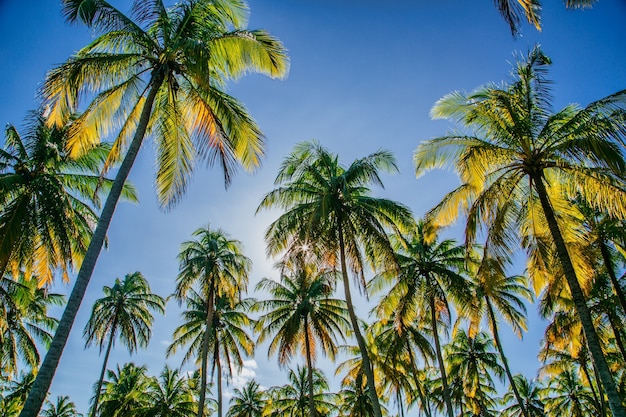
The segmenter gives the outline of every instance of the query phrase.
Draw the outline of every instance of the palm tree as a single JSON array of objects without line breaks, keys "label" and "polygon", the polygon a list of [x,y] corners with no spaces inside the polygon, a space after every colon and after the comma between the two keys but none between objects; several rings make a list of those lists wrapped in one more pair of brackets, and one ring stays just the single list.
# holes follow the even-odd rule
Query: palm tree
[{"label": "palm tree", "polygon": [[[288,377],[289,383],[283,386],[270,388],[269,393],[269,398],[267,404],[268,408],[266,414],[272,417],[277,417],[283,415],[288,415],[292,417],[305,417],[310,414],[309,407],[309,381],[308,372],[306,368],[298,366],[296,370],[289,370]],[[314,399],[316,414],[321,415],[327,415],[335,409],[336,395],[327,392],[329,388],[328,381],[320,370],[315,369],[313,373],[313,383]]]},{"label": "palm tree", "polygon": [[[344,380],[344,384],[338,394],[339,398],[338,417],[371,417],[375,414],[371,398],[368,392],[369,388],[363,381],[363,374],[359,373],[355,377]],[[383,415],[387,415],[387,410],[382,406]]]},{"label": "palm tree", "polygon": [[499,316],[509,323],[518,337],[522,338],[522,331],[527,330],[525,315],[526,311],[523,299],[530,301],[533,299],[532,293],[529,289],[526,277],[518,275],[514,276],[506,276],[504,269],[503,260],[487,257],[482,258],[478,267],[472,277],[475,296],[475,300],[468,309],[473,331],[477,328],[482,320],[486,318],[490,330],[512,390],[524,417],[531,417],[525,410],[522,398],[518,391],[500,340],[496,310]]},{"label": "palm tree", "polygon": [[197,413],[196,407],[197,405],[188,378],[175,369],[171,369],[166,365],[158,378],[150,379],[148,383],[147,400],[149,405],[142,415],[146,417],[190,417]]},{"label": "palm tree", "polygon": [[[225,306],[234,309],[236,302],[240,299],[239,294],[247,289],[248,275],[252,262],[242,254],[241,242],[229,238],[227,234],[220,229],[213,230],[208,227],[195,230],[193,234],[197,239],[183,243],[178,257],[180,266],[174,297],[181,303],[186,302],[190,308],[186,322],[175,330],[176,341],[168,348],[168,354],[175,352],[177,348],[193,340],[191,348],[186,356],[186,360],[193,354],[198,354],[201,363],[200,374],[198,417],[202,417],[204,410],[204,403],[206,395],[208,358],[212,339],[215,335],[215,313],[218,299]],[[220,386],[218,406],[221,417],[221,388]],[[198,293],[191,288],[194,284],[201,288]],[[219,355],[213,355],[214,361],[218,359]],[[245,341],[241,346],[252,344]],[[215,342],[213,348],[220,346]],[[218,379],[222,377],[219,371]],[[199,323],[200,318],[205,322]],[[187,296],[191,291],[191,296]]]},{"label": "palm tree", "polygon": [[496,392],[491,373],[502,379],[504,375],[504,370],[497,360],[498,355],[492,351],[493,341],[483,331],[471,336],[463,330],[458,330],[451,343],[446,346],[446,361],[451,375],[458,377],[462,382],[463,392],[472,412],[476,415],[484,415],[495,404],[488,394]]},{"label": "palm tree", "polygon": [[150,406],[148,393],[148,388],[150,384],[150,378],[146,374],[147,370],[145,366],[137,366],[132,363],[128,363],[121,366],[117,365],[117,373],[109,370],[107,373],[109,380],[104,383],[104,391],[102,396],[102,400],[98,408],[98,415],[101,417],[131,417],[140,415]]},{"label": "palm tree", "polygon": [[[535,26],[539,30],[541,30],[541,4],[540,0],[496,0],[495,5],[502,16],[509,25],[512,34],[516,36],[519,32],[520,20],[522,14],[527,21]],[[592,6],[597,0],[567,0],[565,3],[567,8],[587,8]]]},{"label": "palm tree", "polygon": [[[16,278],[21,270],[29,277],[32,273],[38,277],[40,285],[52,285],[55,270],[61,269],[64,281],[69,281],[69,273],[81,262],[92,234],[92,229],[98,218],[92,207],[98,207],[100,195],[110,188],[112,181],[101,177],[100,171],[110,150],[110,145],[98,145],[76,158],[71,158],[66,148],[71,123],[58,127],[47,127],[45,118],[41,112],[31,112],[26,120],[25,132],[22,136],[11,123],[6,128],[4,149],[0,151],[0,188],[2,192],[0,199],[0,277],[10,270]],[[133,189],[128,184],[124,189],[124,196],[132,200],[136,199]]]},{"label": "palm tree", "polygon": [[82,414],[78,412],[74,403],[70,400],[68,396],[58,396],[55,403],[47,401],[47,406],[42,413],[42,417],[82,417]]},{"label": "palm tree", "polygon": [[375,387],[372,367],[364,338],[359,327],[352,300],[348,267],[364,287],[365,260],[369,260],[371,268],[375,269],[376,265],[395,265],[394,253],[386,233],[385,227],[397,228],[410,222],[412,216],[408,208],[390,200],[371,196],[370,185],[381,185],[380,171],[397,171],[395,160],[389,152],[380,151],[356,160],[348,167],[341,166],[336,155],[331,154],[316,141],[299,143],[282,164],[275,182],[277,188],[264,196],[257,211],[277,206],[287,211],[270,225],[266,233],[269,253],[274,255],[288,249],[293,245],[310,244],[314,251],[322,252],[322,258],[336,260],[341,272],[347,306],[353,331],[363,358],[365,373],[376,417],[381,417],[381,410]]},{"label": "palm tree", "polygon": [[[516,374],[513,378],[514,383],[511,383],[510,388],[504,396],[502,401],[506,404],[513,403],[502,410],[502,417],[520,417],[527,415],[534,417],[545,417],[544,406],[541,396],[542,385],[535,379],[529,381],[522,375]],[[518,393],[514,393],[511,388],[516,387]],[[518,397],[522,398],[522,406],[519,402]]]},{"label": "palm tree", "polygon": [[124,275],[124,280],[116,279],[113,287],[103,286],[104,297],[97,299],[94,303],[91,315],[84,330],[85,348],[97,343],[101,353],[106,344],[106,350],[101,372],[97,385],[91,413],[91,417],[95,416],[110,353],[115,341],[119,338],[132,354],[139,347],[147,347],[150,340],[153,320],[152,310],[163,314],[165,310],[165,299],[151,292],[149,284],[145,277],[139,272]]},{"label": "palm tree", "polygon": [[272,298],[260,301],[253,306],[253,310],[267,312],[256,321],[255,329],[259,334],[257,343],[263,343],[267,338],[271,338],[268,355],[278,352],[278,359],[281,366],[289,363],[296,351],[300,350],[305,358],[308,372],[309,400],[310,417],[315,417],[313,381],[314,360],[316,356],[318,341],[321,346],[322,353],[334,359],[337,350],[336,346],[337,336],[343,338],[350,327],[347,309],[343,300],[331,298],[335,290],[336,272],[331,270],[325,269],[301,252],[279,265],[281,271],[280,282],[265,278],[257,285],[256,290],[267,290]]},{"label": "palm tree", "polygon": [[615,416],[626,416],[596,333],[566,242],[576,239],[576,228],[568,228],[565,223],[578,213],[569,201],[578,196],[592,206],[620,218],[626,215],[625,198],[618,175],[626,168],[622,150],[615,141],[623,139],[623,119],[626,112],[626,90],[597,101],[582,109],[572,104],[554,114],[551,109],[551,99],[545,73],[550,61],[537,46],[517,65],[514,82],[501,86],[487,86],[471,94],[455,92],[439,100],[432,110],[433,117],[458,120],[471,131],[469,135],[453,134],[422,142],[413,156],[418,176],[434,167],[453,165],[461,177],[462,185],[444,197],[443,201],[431,211],[430,216],[441,222],[454,220],[462,209],[467,213],[466,242],[471,243],[481,225],[487,225],[491,248],[509,252],[516,236],[524,236],[522,243],[527,248],[536,241],[555,251],[584,330],[589,347]]},{"label": "palm tree", "polygon": [[1,415],[8,417],[13,417],[18,415],[20,410],[21,410],[34,381],[35,377],[34,371],[32,369],[28,372],[21,372],[17,378],[6,378],[9,376],[0,372],[0,378],[5,380],[1,390],[2,395],[0,397],[0,409]]},{"label": "palm tree", "polygon": [[2,315],[0,319],[0,370],[3,375],[14,376],[18,374],[20,362],[27,364],[34,372],[38,367],[40,359],[37,342],[42,343],[44,347],[49,346],[52,336],[50,332],[54,330],[57,324],[57,319],[48,315],[48,307],[53,306],[61,306],[64,302],[64,296],[50,292],[43,288],[38,287],[36,277],[28,279],[22,272],[16,281],[6,277],[0,280],[0,296]]},{"label": "palm tree", "polygon": [[49,73],[43,91],[50,110],[50,124],[63,125],[69,114],[79,106],[79,97],[94,97],[86,112],[75,122],[70,141],[71,155],[79,155],[91,148],[115,126],[121,126],[109,162],[117,161],[126,147],[126,152],[104,206],[53,342],[39,373],[33,390],[21,415],[25,417],[36,417],[48,390],[94,268],[121,192],[145,136],[154,136],[157,146],[157,191],[161,205],[170,206],[182,196],[193,166],[193,161],[198,156],[209,164],[220,163],[227,185],[239,162],[248,170],[258,166],[263,152],[262,133],[240,102],[224,92],[226,82],[250,72],[259,72],[274,77],[284,77],[288,70],[288,59],[281,43],[264,30],[244,30],[247,8],[243,0],[184,0],[167,9],[162,1],[134,1],[135,20],[131,19],[104,0],[63,0],[63,13],[70,22],[81,21],[100,35],[64,64]]},{"label": "palm tree", "polygon": [[576,417],[582,417],[590,415],[595,415],[596,410],[593,406],[593,399],[590,390],[584,386],[576,376],[574,372],[570,370],[565,370],[549,380],[548,384],[542,391],[542,395],[545,406],[545,412],[548,417],[555,417],[565,415]]},{"label": "palm tree", "polygon": [[398,234],[393,237],[393,241],[397,259],[400,266],[400,273],[396,274],[393,270],[381,274],[370,283],[371,288],[378,289],[391,280],[395,281],[391,289],[381,300],[377,308],[379,317],[393,317],[397,330],[408,329],[421,312],[428,314],[438,362],[442,385],[442,392],[447,411],[449,417],[454,415],[440,339],[440,327],[442,320],[449,323],[451,311],[449,299],[458,305],[466,304],[470,301],[469,283],[464,274],[465,248],[450,239],[438,241],[435,230],[422,221],[418,221],[415,227],[405,236]]},{"label": "palm tree", "polygon": [[231,399],[231,404],[227,413],[226,412],[226,417],[262,417],[266,404],[266,397],[265,392],[261,390],[259,384],[254,380],[250,380],[240,389],[236,388]]}]

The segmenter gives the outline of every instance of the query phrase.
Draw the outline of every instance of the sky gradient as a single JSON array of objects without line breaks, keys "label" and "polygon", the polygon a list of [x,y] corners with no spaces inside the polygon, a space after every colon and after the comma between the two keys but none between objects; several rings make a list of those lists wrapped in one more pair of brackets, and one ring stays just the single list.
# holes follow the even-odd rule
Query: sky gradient
[{"label": "sky gradient", "polygon": [[[508,81],[516,50],[525,53],[538,43],[553,61],[550,73],[556,110],[571,102],[583,105],[626,87],[626,0],[601,0],[590,10],[567,10],[559,0],[544,0],[543,32],[525,24],[519,37],[513,38],[490,0],[400,0],[383,2],[370,0],[251,0],[249,29],[265,28],[284,42],[292,61],[288,79],[279,81],[252,74],[229,86],[228,92],[242,101],[262,128],[267,140],[267,154],[262,167],[255,174],[239,173],[226,191],[219,170],[198,166],[186,196],[169,213],[158,210],[153,184],[154,166],[151,142],[147,139],[129,178],[139,190],[140,204],[119,203],[109,231],[109,248],[102,252],[52,386],[52,395],[69,395],[84,413],[102,362],[97,347],[84,350],[82,334],[93,300],[101,296],[101,287],[130,272],[141,271],[150,281],[153,291],[165,297],[173,292],[178,266],[176,258],[182,242],[191,238],[191,232],[202,226],[220,227],[244,244],[244,253],[253,260],[250,290],[261,278],[277,276],[264,252],[263,231],[280,213],[269,211],[254,214],[263,195],[271,190],[280,163],[298,141],[316,139],[346,163],[382,148],[394,152],[402,173],[382,176],[386,187],[375,194],[407,204],[419,218],[458,183],[451,172],[435,171],[416,181],[411,156],[420,141],[445,134],[452,126],[448,121],[432,121],[428,114],[435,101],[453,90],[471,91],[486,83]],[[27,111],[37,108],[36,91],[50,68],[59,64],[92,39],[90,31],[80,26],[64,23],[58,1],[0,0],[0,73],[0,121],[21,127]],[[157,317],[150,348],[129,357],[122,345],[115,347],[108,368],[129,360],[148,366],[151,376],[160,373],[173,329],[179,324],[179,308],[170,301],[165,317]],[[529,331],[521,344],[505,326],[501,331],[514,373],[536,376],[536,355],[544,325],[538,320],[535,306],[529,306]],[[256,365],[246,371],[265,387],[285,383],[286,373],[278,370],[275,357],[267,358],[267,346],[260,346],[255,357]],[[319,361],[334,390],[339,388],[332,364]],[[377,296],[359,301],[358,312],[364,319]],[[166,360],[173,368],[181,364],[179,355]],[[129,10],[129,1],[113,1],[122,10]],[[69,287],[57,285],[55,291],[69,293]],[[458,227],[447,233],[460,239]],[[522,264],[512,273],[523,273]]]}]

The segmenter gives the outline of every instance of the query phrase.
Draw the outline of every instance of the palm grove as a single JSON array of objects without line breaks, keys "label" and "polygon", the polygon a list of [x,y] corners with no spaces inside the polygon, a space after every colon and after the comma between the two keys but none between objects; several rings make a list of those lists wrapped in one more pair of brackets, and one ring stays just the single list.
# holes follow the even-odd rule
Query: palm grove
[{"label": "palm grove", "polygon": [[[471,93],[452,92],[435,103],[431,116],[455,121],[460,130],[420,143],[413,156],[416,175],[441,167],[454,168],[461,183],[420,220],[402,203],[375,196],[374,189],[383,187],[381,174],[397,172],[396,158],[384,149],[347,163],[315,141],[299,143],[283,161],[272,189],[265,194],[256,211],[278,208],[281,212],[266,231],[267,252],[276,260],[276,274],[248,289],[251,264],[240,242],[216,225],[202,225],[180,248],[175,292],[165,298],[152,292],[147,277],[135,270],[103,287],[84,329],[85,346],[97,345],[103,355],[100,376],[96,376],[88,416],[279,416],[380,416],[410,412],[426,416],[626,416],[626,374],[624,273],[626,200],[624,191],[626,90],[582,106],[552,109],[548,75],[550,60],[538,46],[517,60],[508,84],[488,84]],[[126,180],[145,137],[155,141],[156,190],[161,206],[169,209],[183,196],[196,160],[219,165],[227,185],[237,167],[256,169],[264,152],[263,134],[241,103],[225,92],[227,82],[253,71],[280,79],[288,72],[288,59],[282,43],[264,30],[246,30],[247,4],[238,0],[184,1],[168,8],[160,1],[135,3],[130,17],[104,1],[64,0],[61,8],[68,21],[89,25],[98,36],[61,66],[50,70],[41,92],[43,110],[33,111],[23,132],[9,124],[0,156],[2,193],[0,203],[0,413],[7,416],[79,416],[70,396],[46,397],[119,199],[136,200],[135,190]],[[182,352],[195,373],[166,367],[158,373],[133,363],[109,365],[109,355],[118,342],[131,352],[148,346],[154,319],[171,299],[183,310],[166,354]],[[533,301],[548,324],[538,353],[542,366],[537,375],[513,375],[501,339],[502,332],[526,332],[526,307]],[[264,341],[288,376],[285,386],[261,387],[254,379],[236,390],[226,407],[224,388]],[[329,378],[315,364],[320,354],[340,361],[335,372],[342,388],[331,393]],[[353,300],[354,290],[378,298],[368,317],[358,317]],[[48,290],[57,277],[74,283],[68,300]],[[466,225],[462,243],[445,237],[446,227],[458,219]],[[524,275],[511,273],[515,252],[522,248],[528,264]],[[516,3],[498,2],[498,7],[514,29]],[[520,2],[528,20],[538,25],[538,6]],[[66,304],[61,319],[49,316],[49,307]],[[115,166],[115,178],[106,175]]]}]

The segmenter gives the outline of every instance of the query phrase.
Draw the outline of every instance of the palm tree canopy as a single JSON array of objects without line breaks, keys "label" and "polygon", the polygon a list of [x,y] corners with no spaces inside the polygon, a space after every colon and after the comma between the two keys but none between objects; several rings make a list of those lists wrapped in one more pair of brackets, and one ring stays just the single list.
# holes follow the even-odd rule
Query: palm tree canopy
[{"label": "palm tree canopy", "polygon": [[241,389],[235,388],[229,409],[225,417],[262,417],[266,404],[266,397],[265,392],[261,390],[259,384],[254,380],[249,380]]},{"label": "palm tree canopy", "polygon": [[275,255],[303,242],[312,245],[314,251],[323,245],[325,255],[336,254],[339,249],[339,234],[343,236],[349,265],[354,273],[361,278],[361,285],[365,285],[363,274],[366,258],[370,261],[372,268],[376,270],[376,264],[396,264],[385,227],[395,229],[408,227],[412,220],[411,210],[401,204],[387,199],[371,196],[370,185],[383,186],[380,172],[397,172],[395,158],[388,151],[379,151],[356,160],[347,167],[340,164],[337,156],[332,154],[316,141],[298,143],[292,152],[284,161],[275,180],[276,189],[264,196],[257,210],[274,207],[282,208],[287,211],[270,225],[266,233],[269,254]]},{"label": "palm tree canopy", "polygon": [[165,302],[163,298],[151,292],[149,284],[145,277],[139,272],[125,275],[123,281],[116,277],[115,284],[111,287],[103,286],[104,297],[95,301],[90,318],[85,328],[84,333],[86,347],[94,343],[98,344],[102,352],[109,336],[114,340],[118,338],[132,353],[139,347],[146,347],[151,336],[153,318],[152,311],[165,313]]},{"label": "palm tree canopy", "polygon": [[155,138],[157,153],[157,195],[162,206],[170,206],[183,195],[197,156],[210,165],[216,162],[221,164],[227,185],[238,162],[248,170],[258,166],[263,152],[263,141],[260,129],[238,101],[224,92],[225,82],[251,72],[263,73],[272,77],[285,77],[288,71],[288,60],[283,45],[265,30],[246,30],[247,4],[240,0],[208,1],[184,1],[167,8],[162,0],[150,2],[134,1],[130,18],[105,1],[79,0],[63,0],[63,12],[69,22],[81,21],[92,28],[99,36],[65,63],[49,73],[43,91],[49,105],[51,123],[61,124],[78,105],[82,96],[94,97],[86,112],[75,122],[69,146],[73,155],[80,155],[117,129],[118,133],[108,163],[118,159],[138,124],[143,104],[150,89],[158,88],[147,132]]},{"label": "palm tree canopy", "polygon": [[[100,173],[111,147],[104,143],[73,159],[66,150],[70,125],[47,127],[45,118],[41,112],[31,112],[26,121],[25,132],[21,135],[15,126],[9,124],[6,129],[4,149],[0,150],[0,269],[4,275],[8,266],[16,278],[22,269],[28,275],[32,274],[38,276],[40,285],[52,285],[55,271],[61,270],[64,281],[69,281],[69,273],[81,263],[98,217],[93,208],[99,208],[100,197],[109,190],[112,180],[101,177]],[[134,187],[127,184],[123,192],[123,197],[136,202]]]},{"label": "palm tree canopy", "polygon": [[318,340],[321,345],[321,352],[333,359],[337,351],[336,344],[338,338],[344,339],[349,332],[350,326],[346,304],[343,300],[331,298],[335,290],[336,271],[322,267],[318,263],[302,255],[280,264],[281,275],[279,281],[265,278],[258,283],[256,289],[268,291],[271,298],[259,301],[253,306],[253,310],[266,312],[257,319],[255,327],[258,333],[258,344],[263,343],[267,338],[271,338],[268,355],[278,352],[279,364],[284,365],[288,363],[299,348],[305,357],[305,338],[308,337],[312,359],[316,358]]},{"label": "palm tree canopy", "polygon": [[[473,244],[481,227],[487,228],[490,250],[503,251],[497,255],[507,257],[516,243],[540,252],[551,247],[547,222],[538,197],[537,186],[545,186],[558,220],[564,224],[579,223],[581,215],[571,201],[576,197],[618,218],[626,217],[626,201],[623,181],[619,177],[626,167],[623,150],[625,131],[622,121],[626,114],[626,89],[583,107],[570,105],[556,112],[552,112],[549,82],[545,75],[551,60],[536,46],[515,68],[513,82],[502,85],[488,85],[470,94],[454,92],[440,99],[430,112],[434,118],[446,118],[462,123],[469,133],[457,132],[421,143],[413,155],[418,176],[435,167],[453,166],[460,177],[462,185],[448,194],[428,215],[439,224],[448,224],[462,213],[466,214],[466,244]],[[567,242],[580,242],[585,237],[574,227],[560,227]],[[530,272],[545,270],[535,255],[530,258],[536,263]],[[573,259],[574,263],[582,267],[581,259]],[[541,279],[538,273],[533,278]]]}]

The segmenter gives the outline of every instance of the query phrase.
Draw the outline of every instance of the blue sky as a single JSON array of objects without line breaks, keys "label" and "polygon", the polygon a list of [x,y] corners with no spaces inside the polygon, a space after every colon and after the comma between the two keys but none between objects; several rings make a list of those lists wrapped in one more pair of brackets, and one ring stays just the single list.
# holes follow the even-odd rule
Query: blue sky
[{"label": "blue sky", "polygon": [[[97,348],[83,349],[82,333],[92,301],[101,295],[101,288],[124,274],[140,270],[150,280],[153,291],[167,297],[173,290],[178,267],[176,257],[181,243],[196,229],[209,223],[243,242],[246,254],[254,261],[250,287],[264,277],[276,276],[265,253],[262,233],[278,212],[254,213],[263,194],[270,191],[279,165],[296,142],[316,138],[346,163],[382,148],[394,152],[402,173],[383,177],[386,188],[375,193],[406,204],[420,217],[457,183],[453,174],[437,170],[416,181],[410,157],[420,141],[445,134],[451,126],[447,121],[430,121],[429,112],[435,101],[452,90],[472,90],[483,84],[508,80],[515,50],[525,52],[538,43],[553,61],[550,72],[556,109],[572,101],[583,105],[626,87],[626,3],[622,0],[600,0],[592,10],[566,10],[561,1],[544,0],[543,32],[524,24],[521,36],[514,39],[490,0],[388,1],[358,0],[252,0],[249,28],[265,28],[283,41],[291,56],[291,70],[288,78],[282,82],[255,75],[247,76],[229,87],[229,92],[243,101],[267,137],[267,154],[262,168],[253,175],[241,172],[225,191],[219,171],[199,166],[184,201],[167,213],[158,210],[153,186],[154,164],[150,141],[146,142],[130,177],[139,190],[141,204],[120,203],[109,231],[109,249],[102,253],[52,387],[53,395],[68,394],[84,413],[102,362]],[[62,62],[92,38],[88,29],[64,23],[58,1],[0,0],[0,92],[0,121],[20,126],[28,110],[36,108],[35,93],[49,68]],[[513,370],[533,377],[537,366],[536,353],[543,328],[532,305],[529,310],[530,330],[520,344],[507,329],[502,329]],[[151,375],[159,373],[163,365],[165,348],[179,320],[179,309],[171,302],[164,317],[157,317],[151,347],[130,357],[136,363],[149,365]],[[256,353],[256,378],[264,387],[283,383],[285,373],[279,371],[274,357],[268,359],[265,345]],[[110,366],[130,360],[120,345],[111,356]],[[361,299],[358,311],[365,316],[372,305]],[[325,361],[319,362],[332,380],[334,367]],[[129,1],[114,1],[121,10],[128,10]],[[179,366],[180,357],[166,360],[172,366]],[[68,293],[69,287],[57,286],[55,290]]]}]

